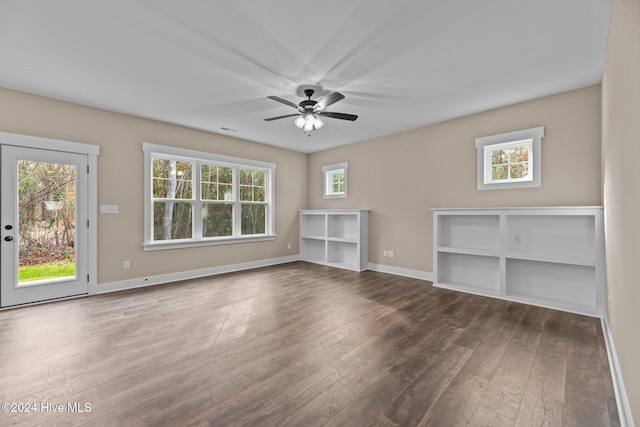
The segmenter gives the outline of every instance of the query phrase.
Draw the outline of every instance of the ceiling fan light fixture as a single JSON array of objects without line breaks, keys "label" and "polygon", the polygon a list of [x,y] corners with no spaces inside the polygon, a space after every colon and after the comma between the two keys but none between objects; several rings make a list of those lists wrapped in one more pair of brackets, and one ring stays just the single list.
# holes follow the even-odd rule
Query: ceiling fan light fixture
[{"label": "ceiling fan light fixture", "polygon": [[304,127],[303,128],[305,132],[310,132],[314,130],[314,126],[312,121],[305,121]]},{"label": "ceiling fan light fixture", "polygon": [[304,127],[305,123],[305,117],[302,115],[301,115],[296,118],[295,122],[294,122],[297,127],[302,129]]},{"label": "ceiling fan light fixture", "polygon": [[305,132],[310,132],[317,129],[323,125],[317,126],[318,122],[322,123],[321,122],[315,115],[312,111],[307,111],[304,115],[304,127],[303,127]]},{"label": "ceiling fan light fixture", "polygon": [[315,117],[314,121],[314,125],[315,129],[320,129],[324,124],[322,120],[319,119],[321,118]]}]

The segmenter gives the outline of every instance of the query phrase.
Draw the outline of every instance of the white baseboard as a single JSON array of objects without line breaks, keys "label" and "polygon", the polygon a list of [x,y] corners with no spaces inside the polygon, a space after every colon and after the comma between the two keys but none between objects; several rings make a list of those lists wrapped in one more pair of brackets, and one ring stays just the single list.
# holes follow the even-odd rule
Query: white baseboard
[{"label": "white baseboard", "polygon": [[209,276],[269,266],[291,262],[299,260],[299,255],[269,259],[236,264],[220,266],[196,270],[173,273],[139,278],[121,281],[110,282],[97,285],[97,294],[100,294],[162,284],[189,279]]},{"label": "white baseboard", "polygon": [[429,281],[433,281],[433,273],[418,270],[408,269],[372,263],[368,263],[368,269],[374,271],[386,273],[401,276],[424,280]]},{"label": "white baseboard", "polygon": [[612,380],[617,404],[618,414],[619,414],[621,427],[633,427],[633,420],[620,369],[612,335],[609,326],[606,310],[603,310],[601,321],[604,338],[610,367]]},{"label": "white baseboard", "polygon": [[[157,285],[195,278],[210,276],[286,263],[300,260],[299,254],[290,256],[215,267],[196,270],[158,275],[120,281],[108,282],[97,285],[97,290],[96,294],[100,294]],[[433,273],[384,265],[369,263],[368,269],[374,271],[429,281],[433,281]]]}]

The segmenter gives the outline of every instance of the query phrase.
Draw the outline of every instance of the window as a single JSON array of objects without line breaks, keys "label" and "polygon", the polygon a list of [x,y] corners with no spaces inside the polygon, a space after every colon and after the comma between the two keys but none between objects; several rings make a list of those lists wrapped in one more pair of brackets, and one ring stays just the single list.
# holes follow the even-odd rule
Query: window
[{"label": "window", "polygon": [[273,186],[274,164],[144,143],[145,163],[145,250],[153,250],[273,239]]},{"label": "window", "polygon": [[478,176],[477,185],[477,190],[536,187],[541,186],[541,141],[544,134],[544,127],[534,128],[476,139]]},{"label": "window", "polygon": [[347,175],[348,163],[343,163],[325,166],[323,168],[323,195],[325,199],[330,198],[347,198]]},{"label": "window", "polygon": [[517,141],[511,143],[495,144],[484,147],[485,155],[485,174],[485,183],[503,183],[525,181],[531,181],[533,176],[532,171],[532,156],[530,155],[532,146],[532,139]]}]

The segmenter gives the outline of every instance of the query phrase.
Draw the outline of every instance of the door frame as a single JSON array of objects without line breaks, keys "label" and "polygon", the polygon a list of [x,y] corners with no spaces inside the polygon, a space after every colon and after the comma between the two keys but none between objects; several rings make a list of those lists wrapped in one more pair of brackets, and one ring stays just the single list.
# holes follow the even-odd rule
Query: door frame
[{"label": "door frame", "polygon": [[[53,151],[57,151],[87,155],[88,166],[87,209],[87,217],[89,222],[89,226],[87,230],[87,271],[89,275],[88,286],[88,295],[97,294],[97,157],[99,154],[99,146],[95,145],[54,139],[10,133],[0,132],[0,145],[5,145]],[[0,310],[5,310],[28,305],[43,303],[42,301],[29,304],[25,304],[13,307],[0,308]],[[61,301],[66,298],[60,298]]]}]

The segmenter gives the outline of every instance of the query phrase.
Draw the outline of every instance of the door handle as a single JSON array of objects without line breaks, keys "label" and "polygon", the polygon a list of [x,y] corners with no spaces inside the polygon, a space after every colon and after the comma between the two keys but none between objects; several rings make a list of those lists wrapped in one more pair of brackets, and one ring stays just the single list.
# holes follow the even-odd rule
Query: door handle
[{"label": "door handle", "polygon": [[13,237],[11,236],[7,236],[3,239],[8,242],[9,242],[13,240]]},{"label": "door handle", "polygon": [[14,227],[11,225],[5,225],[4,229],[5,228],[6,230],[10,230]]}]

